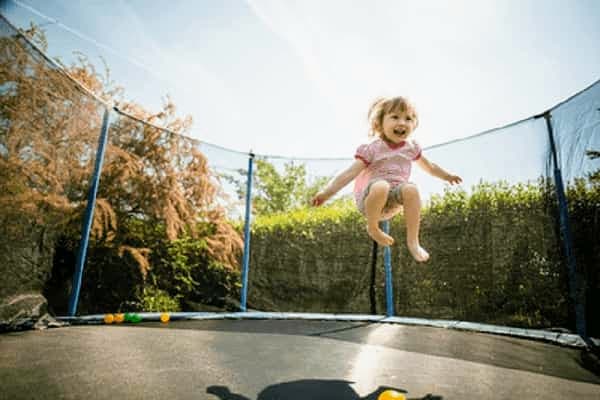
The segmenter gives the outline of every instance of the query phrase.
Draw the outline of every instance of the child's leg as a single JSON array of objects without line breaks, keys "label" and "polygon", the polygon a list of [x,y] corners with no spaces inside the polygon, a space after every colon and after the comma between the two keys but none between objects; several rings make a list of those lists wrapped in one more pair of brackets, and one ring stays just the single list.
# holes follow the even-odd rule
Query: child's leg
[{"label": "child's leg", "polygon": [[390,187],[389,183],[385,181],[377,181],[371,185],[368,193],[365,199],[365,213],[367,220],[367,231],[371,238],[377,242],[380,246],[388,246],[392,245],[394,241],[392,237],[383,232],[379,227],[379,222],[381,218],[382,211],[386,203]]},{"label": "child's leg", "polygon": [[410,252],[416,261],[420,262],[424,262],[429,259],[429,255],[426,250],[421,247],[419,241],[420,218],[421,204],[420,196],[417,187],[413,184],[407,184],[402,187],[402,194],[407,233],[407,245]]}]

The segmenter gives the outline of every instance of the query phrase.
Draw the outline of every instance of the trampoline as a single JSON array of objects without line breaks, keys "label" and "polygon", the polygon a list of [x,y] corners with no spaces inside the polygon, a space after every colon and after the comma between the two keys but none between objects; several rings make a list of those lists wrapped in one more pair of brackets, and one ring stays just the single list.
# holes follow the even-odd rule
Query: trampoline
[{"label": "trampoline", "polygon": [[[255,315],[245,319],[241,314],[176,315],[167,325],[157,321],[153,314],[144,315],[146,320],[138,324],[101,325],[101,316],[71,320],[71,326],[43,331],[14,332],[0,336],[0,379],[3,383],[3,399],[77,399],[81,398],[176,399],[268,400],[283,399],[343,400],[374,399],[387,388],[406,394],[406,399],[594,399],[600,397],[600,378],[582,364],[580,346],[573,342],[570,346],[539,340],[418,324],[414,321],[399,322],[381,317],[377,320],[346,316],[346,320],[323,320],[321,315],[296,315],[294,319],[269,319],[283,316]],[[558,339],[562,334],[546,332]]]},{"label": "trampoline", "polygon": [[[21,108],[9,116],[11,146],[24,143],[14,164],[12,189],[35,194],[39,185],[69,206],[86,204],[86,209],[71,221],[82,227],[59,252],[44,230],[58,219],[41,206],[32,217],[25,212],[3,215],[0,233],[6,236],[0,264],[31,267],[2,275],[12,287],[41,297],[52,274],[56,280],[54,304],[61,302],[65,286],[70,290],[69,308],[54,329],[10,332],[0,335],[0,399],[73,399],[374,400],[388,388],[405,394],[407,399],[600,399],[600,377],[597,358],[590,350],[600,329],[596,306],[599,298],[596,243],[599,222],[591,197],[591,184],[580,187],[575,217],[569,216],[566,194],[574,182],[597,171],[599,160],[585,155],[600,145],[600,81],[544,113],[467,138],[427,148],[435,160],[472,173],[464,177],[473,190],[447,193],[440,183],[423,180],[422,196],[433,198],[422,231],[436,255],[425,269],[406,258],[401,238],[380,257],[364,233],[364,221],[341,208],[331,221],[292,220],[292,206],[283,223],[253,225],[250,244],[250,213],[253,171],[282,171],[300,161],[307,177],[326,178],[349,160],[288,158],[241,153],[190,138],[140,120],[89,92],[2,17],[0,27],[6,51],[0,58],[9,67],[25,61],[31,68],[14,68],[12,80],[3,87],[7,96],[20,87],[35,89],[15,99]],[[147,308],[132,301],[132,293],[146,289],[147,277],[124,267],[123,249],[90,245],[90,257],[87,253],[97,194],[110,179],[100,182],[105,154],[114,167],[123,163],[115,154],[127,155],[152,137],[178,149],[177,157],[165,157],[170,168],[187,172],[200,160],[211,168],[205,178],[240,172],[246,197],[238,211],[244,232],[240,312],[172,312],[170,323],[161,323],[159,313],[141,313],[141,323],[103,324],[103,312],[161,308],[164,303]],[[173,302],[189,294],[193,304],[196,286],[184,293],[176,288],[196,283],[191,273],[178,282],[171,264],[154,259],[164,270],[154,277],[155,290]],[[48,167],[41,162],[46,154],[60,154],[64,177],[79,176],[75,186],[68,180],[49,189]],[[193,216],[204,202],[184,202],[196,180],[175,178],[169,181]],[[128,215],[128,203],[122,211],[136,223],[154,228],[165,222],[146,209]],[[68,127],[66,139],[50,140],[45,136],[62,130],[39,129],[39,121]],[[133,240],[164,247],[168,237],[138,237]],[[39,252],[39,259],[52,253],[48,272],[29,259]],[[123,240],[125,247],[142,259],[148,250]],[[31,97],[52,92],[59,82],[62,99]],[[199,257],[185,267],[216,265]],[[102,208],[117,207],[121,202],[102,197]],[[247,299],[251,309],[303,311],[298,313],[247,311]],[[384,228],[400,233],[402,221],[393,221]],[[47,113],[53,106],[67,106],[67,113]],[[141,174],[158,174],[153,168],[139,168]],[[529,329],[506,326],[510,324],[545,328]],[[9,145],[0,142],[0,150],[8,154]],[[128,259],[127,267],[145,266]],[[224,190],[244,189],[224,185]],[[222,252],[233,258],[234,250]]]}]

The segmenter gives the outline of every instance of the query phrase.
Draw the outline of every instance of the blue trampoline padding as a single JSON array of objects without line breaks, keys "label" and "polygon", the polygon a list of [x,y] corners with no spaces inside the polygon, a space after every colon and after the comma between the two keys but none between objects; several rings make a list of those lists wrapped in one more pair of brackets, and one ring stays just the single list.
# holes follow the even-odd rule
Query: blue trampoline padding
[{"label": "blue trampoline padding", "polygon": [[[284,319],[346,321],[388,323],[405,325],[426,326],[470,331],[511,336],[516,337],[547,341],[566,346],[575,347],[587,347],[586,343],[580,336],[576,334],[534,329],[527,329],[452,320],[441,320],[401,317],[387,317],[383,315],[343,314],[300,313],[288,312],[266,312],[251,311],[247,312],[216,313],[212,312],[177,312],[169,313],[171,320],[210,320],[233,319],[253,319],[276,320]],[[91,315],[74,317],[56,317],[57,320],[74,324],[98,324],[103,323],[104,314]],[[146,321],[160,321],[161,313],[153,312],[138,313]]]}]

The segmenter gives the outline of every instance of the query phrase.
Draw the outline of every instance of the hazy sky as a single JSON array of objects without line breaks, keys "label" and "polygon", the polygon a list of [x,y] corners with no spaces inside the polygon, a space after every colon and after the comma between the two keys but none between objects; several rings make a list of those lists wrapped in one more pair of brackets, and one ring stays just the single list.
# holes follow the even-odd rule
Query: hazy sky
[{"label": "hazy sky", "polygon": [[377,96],[406,95],[419,107],[421,123],[414,136],[425,146],[464,137],[540,113],[600,79],[600,0],[411,1],[279,0],[2,0],[2,14],[20,28],[32,21],[43,24],[49,39],[49,54],[69,63],[74,51],[82,51],[98,63],[101,55],[107,62],[116,81],[126,88],[126,96],[155,111],[164,95],[170,94],[182,115],[191,114],[195,122],[191,137],[236,150],[299,157],[352,157],[356,146],[367,139],[365,116],[369,105]]}]

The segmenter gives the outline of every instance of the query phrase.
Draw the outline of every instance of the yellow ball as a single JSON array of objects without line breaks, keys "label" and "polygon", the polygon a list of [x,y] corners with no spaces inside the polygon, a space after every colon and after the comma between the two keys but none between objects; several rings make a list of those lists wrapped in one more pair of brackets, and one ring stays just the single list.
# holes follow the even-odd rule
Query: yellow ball
[{"label": "yellow ball", "polygon": [[167,313],[161,313],[160,317],[160,321],[163,323],[168,323],[170,319],[170,315]]},{"label": "yellow ball", "polygon": [[114,317],[114,321],[117,323],[122,323],[124,320],[124,314],[122,313],[116,313]]},{"label": "yellow ball", "polygon": [[104,322],[107,324],[112,324],[114,320],[114,315],[112,314],[106,314],[104,317]]},{"label": "yellow ball", "polygon": [[403,394],[398,392],[394,390],[386,390],[379,395],[378,400],[406,400],[406,398]]}]

